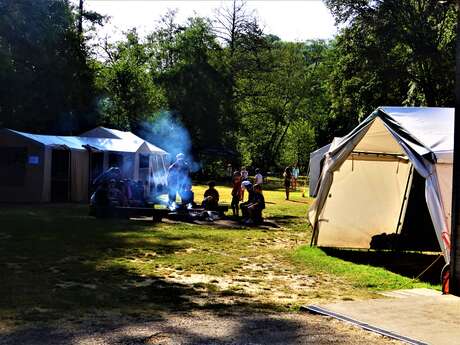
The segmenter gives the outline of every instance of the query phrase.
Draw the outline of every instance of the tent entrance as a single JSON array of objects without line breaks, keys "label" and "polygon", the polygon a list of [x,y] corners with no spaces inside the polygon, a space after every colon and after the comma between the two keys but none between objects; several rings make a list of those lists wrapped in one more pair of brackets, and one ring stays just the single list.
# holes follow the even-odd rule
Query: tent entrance
[{"label": "tent entrance", "polygon": [[427,205],[425,195],[425,179],[415,171],[414,172],[407,207],[405,218],[401,230],[397,245],[397,249],[408,250],[435,251],[441,251],[439,244],[430,214]]},{"label": "tent entrance", "polygon": [[71,178],[70,169],[70,157],[71,153],[70,150],[62,149],[53,149],[52,152],[51,177],[51,202],[66,202],[70,201],[70,182]]}]

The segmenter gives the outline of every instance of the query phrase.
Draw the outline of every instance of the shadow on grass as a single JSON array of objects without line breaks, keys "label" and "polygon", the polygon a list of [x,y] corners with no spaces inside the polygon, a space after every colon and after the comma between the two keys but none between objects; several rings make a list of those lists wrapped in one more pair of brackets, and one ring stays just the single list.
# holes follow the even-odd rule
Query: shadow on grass
[{"label": "shadow on grass", "polygon": [[[98,310],[118,310],[128,315],[135,314],[151,317],[157,315],[159,311],[189,311],[197,309],[226,310],[234,307],[224,304],[206,302],[206,296],[216,299],[225,295],[218,291],[204,291],[189,284],[178,284],[166,278],[155,276],[155,267],[165,259],[190,248],[192,240],[204,240],[199,231],[188,231],[186,225],[178,225],[177,230],[165,229],[167,225],[154,223],[150,221],[100,220],[87,217],[87,207],[73,205],[46,206],[0,207],[0,286],[0,318],[11,322],[34,321],[50,321],[90,314]],[[274,310],[276,305],[256,305],[248,302],[239,307]],[[221,242],[225,237],[215,235],[206,237],[207,241]],[[145,274],[140,273],[144,268],[148,268]],[[168,266],[175,265],[173,260]]]},{"label": "shadow on grass", "polygon": [[[384,268],[389,271],[396,273],[409,278],[415,278],[427,268],[438,258],[439,254],[430,254],[409,252],[375,251],[353,250],[334,248],[321,248],[327,255],[358,264],[370,265]],[[419,277],[420,281],[436,285],[440,283],[440,273],[445,263],[443,258],[439,258],[434,265]]]},{"label": "shadow on grass", "polygon": [[307,205],[308,203],[308,201],[307,200],[303,201],[305,200],[294,200],[290,199],[286,201],[289,201],[287,202],[298,203]]},{"label": "shadow on grass", "polygon": [[305,222],[304,218],[296,216],[286,215],[280,215],[278,216],[271,216],[269,219],[278,224],[282,226],[291,224],[297,222]]}]

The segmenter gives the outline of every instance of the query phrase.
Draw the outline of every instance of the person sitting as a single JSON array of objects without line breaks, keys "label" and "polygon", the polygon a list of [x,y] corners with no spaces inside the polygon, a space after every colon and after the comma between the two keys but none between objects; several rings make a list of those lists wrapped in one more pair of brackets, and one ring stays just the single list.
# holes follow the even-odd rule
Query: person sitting
[{"label": "person sitting", "polygon": [[144,191],[144,186],[142,181],[137,181],[132,183],[132,199],[131,203],[135,204],[133,205],[141,206],[145,204]]},{"label": "person sitting", "polygon": [[253,186],[251,182],[249,181],[243,181],[241,184],[242,190],[244,189],[248,191],[248,199],[247,201],[240,204],[240,208],[242,212],[243,220],[247,219],[249,218],[248,207],[250,204],[254,202],[254,195]]},{"label": "person sitting", "polygon": [[109,185],[108,183],[104,181],[98,186],[96,190],[93,194],[91,198],[91,200],[92,204],[96,206],[103,207],[109,206],[110,200],[109,202],[108,193]]},{"label": "person sitting", "polygon": [[258,184],[255,184],[253,190],[254,188],[254,194],[252,203],[248,205],[247,209],[249,217],[249,218],[246,222],[246,224],[261,224],[263,221],[262,215],[262,211],[265,207],[265,200],[262,191],[262,186]]},{"label": "person sitting", "polygon": [[219,194],[217,190],[215,189],[215,185],[216,185],[214,181],[212,181],[208,183],[209,188],[205,191],[204,195],[204,199],[202,203],[202,207],[207,210],[218,211]]},{"label": "person sitting", "polygon": [[190,183],[186,183],[183,187],[183,189],[179,192],[181,199],[182,204],[186,205],[190,204],[194,205],[194,193],[192,190],[192,186]]},{"label": "person sitting", "polygon": [[115,179],[111,179],[109,182],[108,187],[108,195],[109,205],[112,206],[122,206],[123,204],[123,196],[121,191],[117,185],[117,183]]}]

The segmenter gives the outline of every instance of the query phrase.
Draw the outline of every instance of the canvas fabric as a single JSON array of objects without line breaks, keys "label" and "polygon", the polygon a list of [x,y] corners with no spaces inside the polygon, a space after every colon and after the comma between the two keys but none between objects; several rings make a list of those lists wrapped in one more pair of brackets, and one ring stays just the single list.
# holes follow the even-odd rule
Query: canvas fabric
[{"label": "canvas fabric", "polygon": [[[312,243],[320,245],[322,241],[333,246],[363,248],[368,248],[372,236],[380,231],[390,233],[397,231],[397,221],[400,215],[396,210],[402,210],[402,189],[404,181],[408,181],[411,166],[425,179],[425,198],[441,249],[447,262],[449,261],[449,249],[451,190],[453,139],[453,125],[454,113],[452,108],[419,108],[381,107],[376,110],[350,133],[339,141],[332,144],[324,159],[317,197],[309,211],[308,217],[313,227]],[[350,156],[352,152],[376,155],[374,161],[359,162],[353,175],[344,173],[352,163]],[[398,175],[392,174],[396,165],[402,166],[399,159],[406,156],[405,168],[398,169]],[[397,162],[390,162],[384,159],[385,154],[398,158]],[[379,202],[381,206],[385,205],[384,216],[377,215]],[[372,202],[371,193],[379,193],[381,200]],[[354,201],[349,199],[356,196],[356,205],[352,210],[347,203],[347,195],[349,204]],[[335,231],[339,239],[331,234]],[[336,238],[334,243],[329,239]],[[337,211],[341,207],[345,211]],[[336,217],[332,222],[331,217]],[[367,188],[362,187],[367,184]]]}]

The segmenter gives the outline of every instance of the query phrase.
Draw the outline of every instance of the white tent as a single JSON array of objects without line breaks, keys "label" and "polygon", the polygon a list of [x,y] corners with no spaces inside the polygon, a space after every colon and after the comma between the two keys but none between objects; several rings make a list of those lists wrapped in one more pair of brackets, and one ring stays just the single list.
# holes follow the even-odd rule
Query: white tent
[{"label": "white tent", "polygon": [[144,182],[149,190],[153,185],[166,184],[166,168],[167,152],[142,139],[129,132],[124,132],[102,127],[98,127],[79,136],[63,136],[43,135],[21,132],[9,129],[0,130],[0,202],[41,202],[58,201],[71,201],[84,202],[88,200],[90,187],[93,179],[111,166],[116,165],[120,167],[123,177]]},{"label": "white tent", "polygon": [[425,198],[441,250],[444,254],[445,260],[449,262],[449,253],[453,142],[454,116],[453,108],[380,107],[346,136],[333,142],[324,156],[317,196],[309,211],[309,219],[313,227],[312,243],[321,246],[332,247],[369,248],[373,236],[381,234],[398,234],[403,221],[414,170],[425,179]]}]

